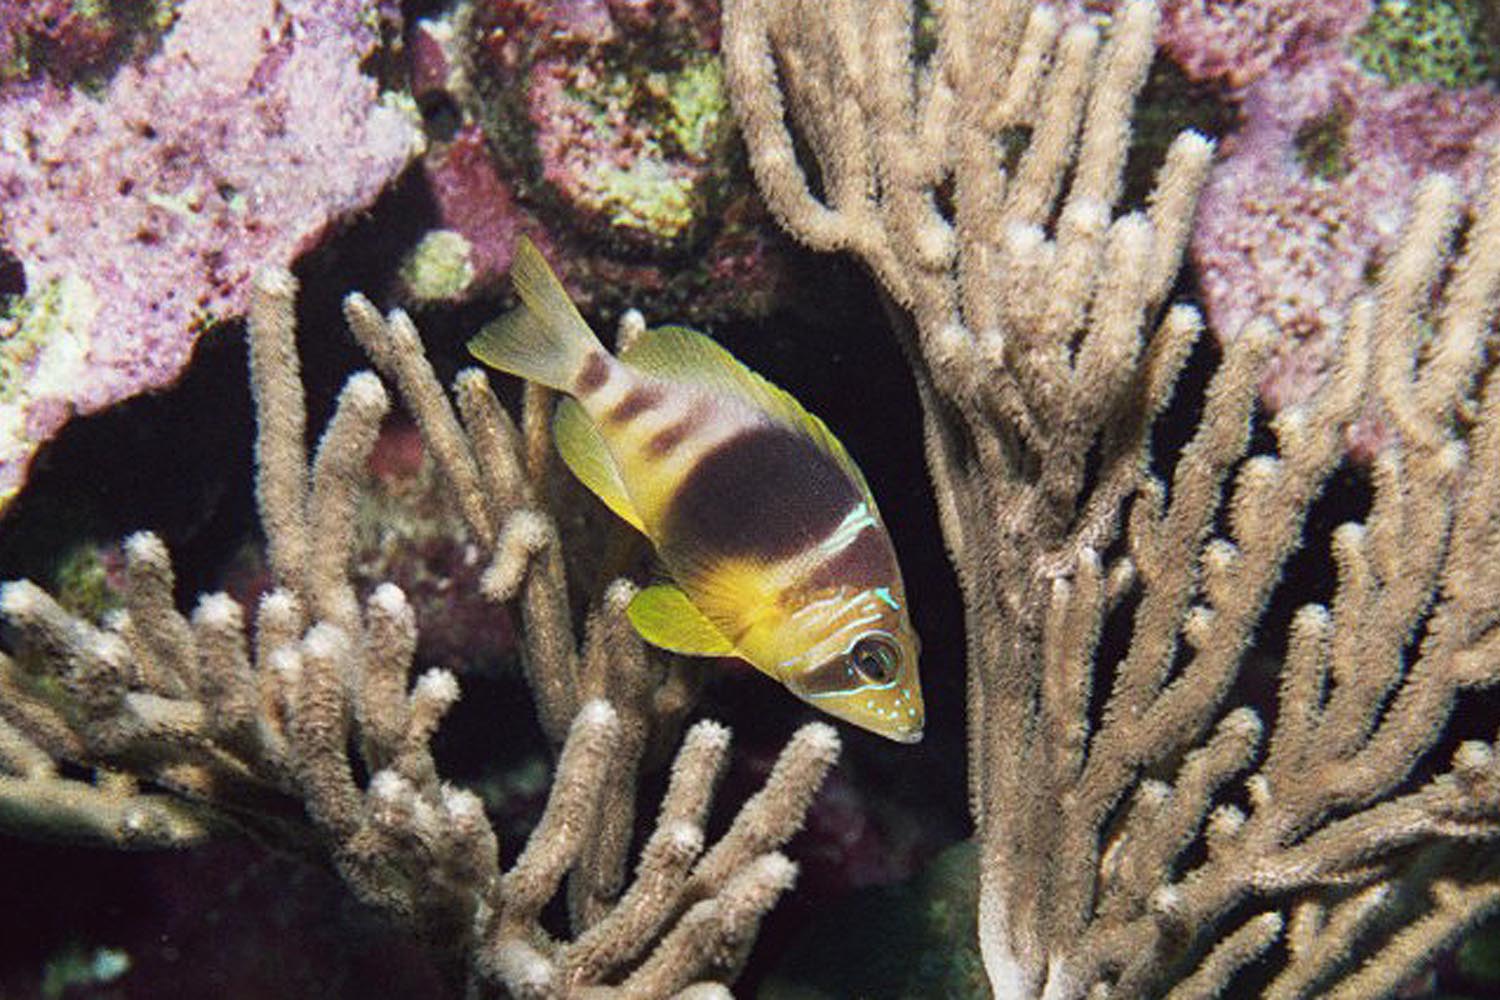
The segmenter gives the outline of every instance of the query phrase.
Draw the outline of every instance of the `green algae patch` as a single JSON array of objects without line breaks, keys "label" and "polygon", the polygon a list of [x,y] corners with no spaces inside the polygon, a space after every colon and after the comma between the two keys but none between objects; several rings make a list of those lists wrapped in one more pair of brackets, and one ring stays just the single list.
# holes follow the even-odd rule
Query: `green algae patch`
[{"label": "green algae patch", "polygon": [[470,241],[460,233],[450,230],[435,230],[425,235],[402,262],[398,270],[398,279],[409,297],[419,303],[451,302],[460,300],[473,283],[476,273]]},{"label": "green algae patch", "polygon": [[700,223],[716,179],[713,165],[729,131],[729,112],[721,62],[714,57],[689,61],[674,69],[642,72],[626,60],[619,63],[614,74],[600,81],[595,90],[570,90],[570,97],[590,109],[591,126],[598,134],[612,136],[611,146],[633,149],[634,155],[613,162],[602,157],[583,173],[587,195],[580,201],[618,229],[637,231],[668,243],[684,237]]},{"label": "green algae patch", "polygon": [[620,227],[644,230],[664,239],[679,237],[693,224],[696,214],[694,192],[691,183],[674,175],[667,165],[656,159],[644,158],[625,168],[601,172],[598,176],[600,196],[611,224]]},{"label": "green algae patch", "polygon": [[670,74],[654,74],[648,79],[649,87],[663,100],[662,128],[684,155],[696,158],[713,156],[722,138],[728,111],[722,64],[718,58],[705,58],[687,64],[678,72]]},{"label": "green algae patch", "polygon": [[1364,27],[1349,42],[1349,52],[1361,66],[1395,84],[1431,83],[1454,89],[1466,88],[1500,80],[1500,15],[1485,6],[1493,0],[1379,0]]},{"label": "green algae patch", "polygon": [[1337,103],[1328,113],[1305,121],[1294,136],[1294,147],[1298,161],[1311,177],[1330,182],[1336,181],[1348,174],[1351,168],[1347,156],[1348,134],[1351,117],[1350,109]]},{"label": "green algae patch", "polygon": [[88,621],[101,621],[106,614],[123,606],[123,594],[111,577],[104,551],[95,543],[85,542],[74,546],[63,554],[56,564],[53,591],[59,603],[72,614]]},{"label": "green algae patch", "polygon": [[27,381],[27,369],[45,347],[66,338],[79,344],[79,350],[86,350],[94,318],[99,308],[98,299],[91,286],[82,279],[70,277],[48,283],[34,293],[12,298],[0,313],[0,404],[15,399]]}]

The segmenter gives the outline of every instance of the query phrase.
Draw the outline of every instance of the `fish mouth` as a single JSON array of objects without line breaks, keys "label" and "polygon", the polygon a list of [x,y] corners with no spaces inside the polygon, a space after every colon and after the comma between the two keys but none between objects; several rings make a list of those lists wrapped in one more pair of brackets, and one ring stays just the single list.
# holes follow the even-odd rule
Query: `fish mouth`
[{"label": "fish mouth", "polygon": [[892,732],[888,734],[893,740],[905,744],[915,744],[922,741],[924,734],[924,728],[917,728],[915,729]]}]

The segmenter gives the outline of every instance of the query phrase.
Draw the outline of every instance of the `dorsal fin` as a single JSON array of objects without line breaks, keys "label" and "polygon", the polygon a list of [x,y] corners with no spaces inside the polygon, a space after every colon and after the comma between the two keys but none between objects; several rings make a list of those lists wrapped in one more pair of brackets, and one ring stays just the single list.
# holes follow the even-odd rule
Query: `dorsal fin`
[{"label": "dorsal fin", "polygon": [[645,533],[642,519],[636,510],[618,470],[597,428],[580,404],[570,397],[564,397],[557,405],[553,419],[553,433],[558,452],[574,475],[613,511],[637,530]]},{"label": "dorsal fin", "polygon": [[833,458],[850,477],[873,507],[873,500],[862,473],[837,438],[821,419],[810,413],[790,394],[747,367],[723,347],[702,333],[684,327],[668,325],[647,330],[629,348],[618,355],[619,360],[652,375],[693,384],[714,394],[737,397],[775,422],[801,433]]}]

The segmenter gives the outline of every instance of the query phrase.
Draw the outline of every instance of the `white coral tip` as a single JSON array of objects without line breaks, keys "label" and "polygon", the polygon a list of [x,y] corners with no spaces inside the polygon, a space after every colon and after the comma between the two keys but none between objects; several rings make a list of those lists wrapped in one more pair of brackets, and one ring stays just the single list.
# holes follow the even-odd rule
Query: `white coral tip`
[{"label": "white coral tip", "polygon": [[638,587],[628,579],[621,578],[613,581],[606,590],[604,601],[607,607],[617,613],[622,613],[638,592]]},{"label": "white coral tip", "polygon": [[1258,740],[1262,731],[1262,725],[1258,715],[1251,707],[1243,706],[1227,714],[1222,723],[1224,731],[1248,740]]},{"label": "white coral tip", "polygon": [[242,611],[238,603],[226,593],[219,592],[201,596],[194,614],[194,621],[201,626],[217,630],[237,630],[242,627],[243,621]]},{"label": "white coral tip", "polygon": [[331,659],[338,655],[347,645],[347,637],[343,630],[332,624],[324,622],[316,625],[309,631],[304,639],[304,647],[309,657],[322,660]]},{"label": "white coral tip", "polygon": [[602,699],[592,699],[584,704],[578,714],[579,725],[594,726],[612,725],[617,719],[617,712],[610,703]]},{"label": "white coral tip", "polygon": [[447,785],[441,787],[441,797],[444,810],[455,823],[468,824],[484,819],[484,809],[482,800],[470,790]]},{"label": "white coral tip", "polygon": [[529,553],[539,552],[550,540],[550,523],[545,516],[534,510],[524,509],[514,512],[506,528]]},{"label": "white coral tip", "polygon": [[685,821],[674,821],[664,829],[665,840],[674,855],[690,858],[695,856],[703,849],[704,837],[702,829],[696,824]]},{"label": "white coral tip", "polygon": [[369,785],[369,794],[374,798],[382,802],[393,803],[406,797],[411,788],[408,781],[395,771],[390,769],[383,769],[375,774],[371,779]]},{"label": "white coral tip", "polygon": [[399,586],[390,582],[382,582],[370,596],[369,601],[370,606],[391,618],[402,616],[410,606],[405,594]]},{"label": "white coral tip", "polygon": [[837,758],[841,749],[841,741],[837,731],[833,726],[820,722],[814,722],[805,725],[794,734],[793,740],[806,748],[816,757],[831,762]]},{"label": "white coral tip", "polygon": [[271,266],[261,268],[255,275],[253,280],[255,289],[258,293],[272,297],[290,299],[295,297],[297,285],[296,280],[289,271],[280,267]]},{"label": "white coral tip", "polygon": [[0,588],[0,613],[19,620],[33,617],[44,604],[45,598],[44,592],[29,580],[8,582]]},{"label": "white coral tip", "polygon": [[1170,919],[1178,916],[1183,903],[1181,890],[1175,886],[1168,885],[1159,888],[1151,894],[1149,901],[1149,908],[1159,917]]},{"label": "white coral tip", "polygon": [[345,384],[342,395],[350,404],[368,412],[383,411],[388,408],[389,402],[385,388],[374,373],[367,371],[361,371],[350,377]]},{"label": "white coral tip", "polygon": [[288,618],[296,616],[298,609],[297,598],[288,590],[279,587],[262,597],[259,606],[262,613],[269,616],[280,618]]},{"label": "white coral tip", "polygon": [[451,705],[458,700],[460,693],[459,683],[453,673],[443,668],[432,668],[422,674],[415,685],[414,698],[436,702],[446,706]]},{"label": "white coral tip", "polygon": [[1215,148],[1215,143],[1213,139],[1195,130],[1189,129],[1181,132],[1173,142],[1168,153],[1192,158],[1194,160],[1207,160],[1212,158]]},{"label": "white coral tip", "polygon": [[704,719],[695,724],[689,731],[684,741],[696,744],[702,743],[722,750],[727,749],[730,744],[732,736],[731,730],[723,724],[711,719]]},{"label": "white coral tip", "polygon": [[780,852],[773,852],[763,856],[753,863],[751,868],[758,883],[776,887],[783,891],[790,889],[795,882],[798,872],[797,864]]},{"label": "white coral tip", "polygon": [[123,544],[124,551],[129,562],[163,562],[169,559],[164,545],[155,534],[148,531],[139,531],[127,537]]},{"label": "white coral tip", "polygon": [[300,679],[302,671],[301,655],[293,646],[282,646],[272,651],[268,658],[269,667],[285,684],[292,684]]},{"label": "white coral tip", "polygon": [[1488,744],[1477,740],[1468,740],[1459,745],[1454,755],[1454,766],[1457,771],[1473,774],[1486,770],[1493,765],[1493,750]]}]

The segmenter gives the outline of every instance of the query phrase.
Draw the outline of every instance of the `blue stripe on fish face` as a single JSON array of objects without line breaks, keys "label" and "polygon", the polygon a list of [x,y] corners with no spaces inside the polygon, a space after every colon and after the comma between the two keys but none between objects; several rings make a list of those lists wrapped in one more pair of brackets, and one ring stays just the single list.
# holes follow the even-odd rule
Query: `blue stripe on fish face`
[{"label": "blue stripe on fish face", "polygon": [[664,554],[679,549],[720,557],[741,557],[772,561],[794,556],[826,538],[861,500],[858,490],[833,459],[802,435],[782,426],[764,425],[745,430],[708,451],[685,476],[668,509],[663,527]]}]

